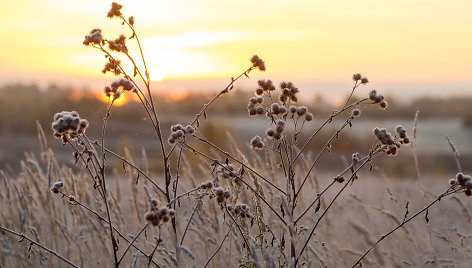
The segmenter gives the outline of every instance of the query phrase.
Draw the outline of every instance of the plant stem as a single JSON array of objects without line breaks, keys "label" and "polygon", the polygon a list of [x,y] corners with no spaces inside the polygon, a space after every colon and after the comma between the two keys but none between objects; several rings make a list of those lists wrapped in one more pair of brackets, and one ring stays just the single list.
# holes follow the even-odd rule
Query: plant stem
[{"label": "plant stem", "polygon": [[78,268],[80,266],[78,266],[67,259],[63,257],[58,253],[35,241],[28,237],[24,234],[22,233],[18,233],[14,231],[4,227],[0,226],[0,230],[4,231],[19,237],[21,238],[20,242],[24,240],[25,239],[29,241],[30,243],[35,245],[52,254],[63,261],[70,265],[70,266]]}]

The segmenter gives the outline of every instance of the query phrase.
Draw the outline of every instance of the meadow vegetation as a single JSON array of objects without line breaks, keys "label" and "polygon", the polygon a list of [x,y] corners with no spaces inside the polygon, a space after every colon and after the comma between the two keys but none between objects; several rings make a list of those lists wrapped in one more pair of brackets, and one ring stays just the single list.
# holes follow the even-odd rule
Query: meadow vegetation
[{"label": "meadow vegetation", "polygon": [[[373,90],[366,96],[355,98],[356,89],[370,84],[366,77],[357,73],[352,76],[353,84],[343,105],[329,112],[321,112],[303,104],[296,83],[281,81],[277,83],[267,79],[254,82],[256,90],[244,98],[244,105],[250,120],[263,119],[259,134],[241,143],[222,126],[214,126],[213,135],[206,135],[205,126],[220,101],[233,99],[233,88],[239,79],[248,79],[252,73],[266,71],[265,62],[256,55],[252,56],[245,69],[212,98],[202,103],[189,122],[175,122],[164,131],[161,119],[169,113],[180,113],[179,109],[157,110],[159,98],[153,95],[145,58],[141,50],[134,17],[126,17],[118,3],[113,3],[107,16],[121,23],[127,33],[108,40],[101,29],[96,28],[85,36],[84,45],[95,49],[107,59],[103,73],[112,72],[118,78],[104,89],[104,94],[109,98],[100,121],[92,120],[68,107],[51,113],[51,128],[43,129],[40,123],[36,125],[41,151],[39,155],[27,154],[21,164],[21,171],[16,177],[1,170],[0,199],[4,204],[0,210],[0,265],[7,267],[57,266],[88,267],[106,266],[158,267],[342,267],[467,266],[471,258],[469,198],[472,194],[472,179],[462,167],[459,150],[449,141],[458,171],[441,179],[442,183],[434,185],[424,178],[419,167],[416,146],[416,127],[410,131],[398,124],[393,130],[380,126],[371,130],[365,146],[347,159],[337,160],[342,168],[318,173],[322,160],[333,151],[339,141],[348,138],[349,130],[366,114],[392,108],[380,91]],[[146,147],[158,147],[158,158],[149,158],[144,149],[139,156],[125,148],[122,153],[111,150],[107,144],[107,128],[113,121],[115,113],[121,113],[131,121],[145,116],[155,138]],[[415,171],[409,179],[393,184],[382,175],[382,167],[376,164],[379,159],[395,159],[406,148],[413,153],[413,161],[403,162]],[[53,142],[60,143],[69,150],[72,164],[59,164],[47,136],[55,136]],[[140,101],[132,105],[133,113],[125,113],[113,104],[124,94],[134,94]],[[127,41],[138,43],[139,52],[128,51]],[[129,60],[135,67],[131,70],[122,69],[121,60]],[[334,128],[330,127],[335,119],[343,123]],[[314,125],[314,117],[324,117],[318,124]],[[112,160],[120,163],[119,167],[109,165]],[[159,169],[151,170],[150,165],[160,165]]]}]

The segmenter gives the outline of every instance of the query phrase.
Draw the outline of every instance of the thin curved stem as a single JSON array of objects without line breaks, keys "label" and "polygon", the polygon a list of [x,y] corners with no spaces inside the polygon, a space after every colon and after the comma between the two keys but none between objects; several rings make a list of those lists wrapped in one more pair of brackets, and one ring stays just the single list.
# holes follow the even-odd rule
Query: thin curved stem
[{"label": "thin curved stem", "polygon": [[385,234],[383,235],[363,253],[352,267],[353,268],[360,264],[361,260],[374,248],[383,240],[394,232],[401,228],[402,227],[407,223],[429,209],[433,205],[438,202],[444,197],[451,194],[461,191],[460,189],[451,191],[452,188],[453,190],[453,186],[449,188],[444,192],[444,193],[440,195],[434,200],[429,204],[419,211],[407,219],[403,220],[403,222],[395,227]]},{"label": "thin curved stem", "polygon": [[277,190],[286,195],[285,191],[284,191],[274,184],[264,177],[262,175],[252,168],[244,163],[243,161],[239,160],[212,143],[204,138],[196,135],[193,135],[196,139],[205,143],[231,159],[244,167],[266,182]]},{"label": "thin curved stem", "polygon": [[296,264],[303,253],[315,231],[320,222],[337,199],[340,195],[354,179],[361,168],[369,162],[374,156],[374,152],[370,152],[368,159],[366,160],[361,164],[360,164],[358,168],[353,171],[351,177],[346,182],[344,185],[338,192],[327,207],[320,216],[316,222],[310,233],[303,246],[298,256],[295,260],[295,264]]},{"label": "thin curved stem", "polygon": [[[99,214],[98,213],[79,201],[75,199],[72,201],[69,200],[69,201],[71,205],[76,204],[88,211],[94,215],[100,220],[108,224],[109,222]],[[130,243],[130,242],[127,237],[124,236],[117,228],[113,226],[113,228],[118,235],[124,240],[128,243]],[[132,246],[137,250],[145,256],[148,257],[150,256],[147,254],[138,247],[133,244]],[[60,191],[59,193],[61,193],[63,197],[69,197],[64,192]],[[158,267],[159,267],[157,263],[153,261],[154,264]]]},{"label": "thin curved stem", "polygon": [[128,246],[123,253],[118,262],[118,266],[119,265],[125,256],[128,251],[137,239],[144,231],[149,225],[150,224],[149,222],[145,224],[138,233],[128,245]]},{"label": "thin curved stem", "polygon": [[[161,193],[165,195],[165,193],[160,186],[159,186],[143,171],[137,166],[130,162],[130,161],[114,152],[107,148],[105,148],[105,151],[124,162],[130,166],[145,177],[152,185],[158,189]],[[97,143],[95,143],[97,146],[101,147],[101,144]]]},{"label": "thin curved stem", "polygon": [[331,123],[334,118],[348,109],[357,105],[367,100],[368,100],[368,98],[364,98],[351,104],[338,111],[333,112],[328,119],[325,120],[320,126],[312,135],[300,150],[296,156],[295,157],[293,161],[294,162],[296,161],[309,144],[316,136],[326,124]]},{"label": "thin curved stem", "polygon": [[52,254],[66,263],[71,266],[74,267],[78,268],[79,266],[73,263],[69,260],[62,256],[58,253],[37,242],[32,239],[28,237],[24,234],[22,233],[18,233],[14,231],[4,227],[0,226],[0,230],[4,231],[19,237],[21,238],[20,242],[26,239],[27,240],[28,240],[30,244],[33,244]]},{"label": "thin curved stem", "polygon": [[223,245],[223,244],[228,236],[231,232],[232,230],[231,225],[228,231],[222,240],[218,248],[217,249],[208,260],[205,265],[204,268],[206,268],[209,264],[211,261],[221,249]]},{"label": "thin curved stem", "polygon": [[328,140],[326,144],[318,154],[307,173],[297,191],[296,191],[294,199],[296,199],[301,190],[309,177],[313,169],[323,153],[326,151],[333,141],[335,139],[339,137],[339,135],[343,129],[347,126],[351,124],[353,118],[351,115],[346,121],[341,127],[341,128],[337,130],[333,136]]},{"label": "thin curved stem", "polygon": [[241,176],[235,173],[229,169],[229,168],[222,164],[217,160],[212,158],[192,147],[186,143],[181,143],[185,146],[191,150],[195,153],[209,160],[213,163],[220,166],[231,174],[233,175],[240,181],[264,202],[270,209],[284,224],[285,225],[287,225],[286,221],[283,218],[273,207],[271,204],[270,205],[266,199],[262,196],[251,186],[246,182],[245,182]]},{"label": "thin curved stem", "polygon": [[231,90],[235,82],[241,78],[243,76],[248,76],[248,73],[254,69],[256,68],[253,66],[252,66],[235,78],[232,78],[231,82],[221,91],[206,104],[204,106],[200,112],[198,113],[194,119],[190,124],[191,125],[195,124],[198,120],[206,111],[211,104],[222,95],[227,93],[230,89]]},{"label": "thin curved stem", "polygon": [[[298,216],[294,223],[296,223],[300,220],[318,200],[336,181],[337,180],[333,180],[321,193],[317,194],[317,196],[310,204],[300,216]],[[354,165],[356,165],[363,161],[368,160],[369,156],[370,155],[367,155],[360,159],[359,158],[359,162],[353,163],[346,168],[339,174],[338,173],[338,177],[340,177],[347,173],[350,170],[356,166]],[[384,148],[378,148],[377,150],[372,153],[375,154],[376,154],[382,150]]]},{"label": "thin curved stem", "polygon": [[203,201],[200,198],[197,202],[197,203],[194,208],[189,220],[187,224],[181,239],[180,244],[181,245],[182,245],[187,232],[194,215],[195,215],[196,212],[198,208]]}]

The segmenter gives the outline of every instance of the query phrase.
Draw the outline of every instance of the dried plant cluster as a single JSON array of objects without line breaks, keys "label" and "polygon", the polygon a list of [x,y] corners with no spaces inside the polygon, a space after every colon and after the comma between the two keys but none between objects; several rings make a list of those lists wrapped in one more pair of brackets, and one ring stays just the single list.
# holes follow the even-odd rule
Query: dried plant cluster
[{"label": "dried plant cluster", "polygon": [[[369,80],[360,74],[353,74],[353,87],[343,106],[318,125],[314,123],[315,114],[299,103],[299,89],[291,82],[276,84],[270,80],[258,80],[254,96],[248,100],[247,110],[250,117],[264,117],[268,126],[249,141],[248,148],[240,149],[228,138],[234,149],[226,151],[214,144],[199,131],[212,104],[233,89],[234,82],[255,70],[266,71],[265,61],[255,55],[250,60],[250,65],[204,106],[190,123],[172,125],[169,136],[164,135],[155,107],[148,70],[135,28],[135,17],[125,18],[118,3],[113,3],[107,17],[119,19],[131,32],[128,38],[124,33],[115,39],[106,39],[101,29],[93,29],[82,44],[99,50],[107,59],[102,73],[111,72],[120,78],[104,88],[104,93],[109,99],[100,137],[96,141],[86,135],[89,122],[74,111],[57,113],[52,124],[53,135],[72,149],[78,172],[57,163],[40,127],[41,157],[46,169],[31,154],[23,167],[22,179],[12,183],[2,172],[4,188],[0,190],[1,199],[8,202],[9,208],[2,211],[0,231],[3,254],[0,258],[0,265],[69,265],[74,267],[105,266],[158,267],[219,267],[225,265],[232,267],[313,267],[414,265],[423,265],[424,255],[419,250],[426,241],[414,236],[418,229],[405,225],[420,215],[430,222],[429,209],[447,196],[461,192],[470,197],[472,189],[472,177],[461,172],[447,183],[442,193],[432,199],[423,192],[423,208],[412,214],[407,201],[402,220],[382,207],[375,207],[393,228],[380,237],[384,226],[378,226],[374,233],[348,216],[335,219],[328,214],[347,209],[337,203],[349,188],[357,185],[362,173],[372,171],[375,159],[384,156],[396,156],[401,147],[412,144],[405,127],[398,125],[393,135],[385,128],[374,128],[371,147],[364,152],[354,152],[350,163],[327,183],[320,181],[315,170],[321,158],[332,150],[332,146],[361,115],[364,106],[375,105],[384,110],[388,105],[384,97],[373,89],[365,98],[353,101],[352,96],[357,88],[368,84]],[[156,144],[160,149],[163,174],[150,174],[146,157],[139,165],[128,152],[122,156],[108,149],[105,143],[107,123],[111,116],[114,102],[124,93],[135,94],[140,101],[156,134]],[[391,238],[393,248],[400,242],[389,235],[400,229],[404,231],[403,237],[414,244],[418,251],[411,256],[399,249],[397,253],[382,252],[375,247],[386,238]],[[318,141],[320,131],[331,131],[326,128],[335,118],[344,117],[344,123],[334,131],[319,152],[307,152],[308,145]],[[119,158],[130,182],[126,188],[107,167],[107,158]],[[144,69],[139,68],[125,43],[129,40],[137,41]],[[455,230],[455,234],[461,237],[461,246],[456,246],[455,256],[468,256],[466,236]],[[367,213],[361,198],[352,196],[353,201],[345,207]],[[461,199],[453,196],[466,219],[471,220],[467,208]],[[123,56],[133,64],[132,75],[123,68],[119,56]],[[197,167],[188,163],[186,152],[200,160]],[[363,251],[342,247],[344,240],[352,240],[351,246],[359,246]],[[430,254],[426,260],[434,264],[447,261]],[[305,128],[313,134],[304,140],[299,136]],[[348,239],[342,235],[347,226],[354,229]],[[413,259],[407,260],[396,258],[403,252]],[[20,222],[4,220],[18,214]],[[458,242],[446,237],[448,248]],[[203,177],[195,176],[196,169],[203,170]],[[16,204],[21,214],[11,211]],[[426,232],[431,236],[435,230],[430,228]],[[338,235],[334,234],[337,228],[342,228]]]}]

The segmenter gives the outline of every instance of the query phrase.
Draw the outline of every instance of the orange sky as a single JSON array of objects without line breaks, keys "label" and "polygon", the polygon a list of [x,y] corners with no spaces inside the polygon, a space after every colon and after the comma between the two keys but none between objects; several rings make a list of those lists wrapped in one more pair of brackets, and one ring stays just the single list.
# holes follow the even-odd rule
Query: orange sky
[{"label": "orange sky", "polygon": [[[134,15],[152,78],[164,78],[160,88],[195,89],[216,89],[222,87],[224,82],[248,66],[250,56],[257,54],[266,61],[267,73],[253,73],[253,79],[270,78],[276,81],[291,80],[303,90],[345,93],[353,72],[361,72],[369,77],[373,86],[391,93],[444,95],[451,94],[472,94],[472,51],[472,0],[439,1],[435,0],[394,1],[366,0],[248,1],[244,0],[140,1],[121,1],[125,16]],[[50,0],[46,1],[18,0],[2,3],[0,22],[0,83],[22,82],[55,83],[84,87],[102,88],[113,77],[100,74],[106,60],[95,50],[82,45],[83,38],[92,28],[99,27],[109,39],[115,38],[124,29],[116,19],[105,18],[111,2],[92,0]],[[242,82],[242,87],[254,87],[255,80]]]}]

